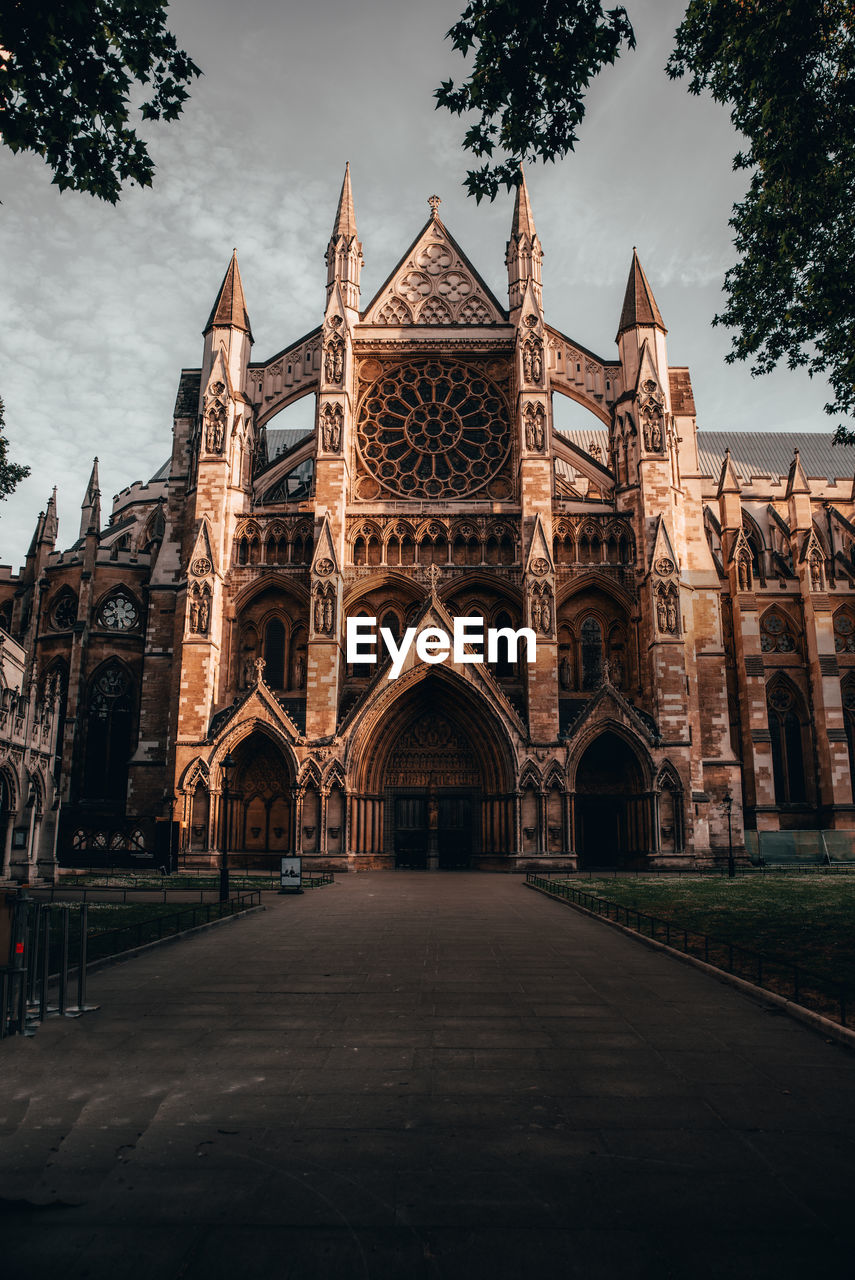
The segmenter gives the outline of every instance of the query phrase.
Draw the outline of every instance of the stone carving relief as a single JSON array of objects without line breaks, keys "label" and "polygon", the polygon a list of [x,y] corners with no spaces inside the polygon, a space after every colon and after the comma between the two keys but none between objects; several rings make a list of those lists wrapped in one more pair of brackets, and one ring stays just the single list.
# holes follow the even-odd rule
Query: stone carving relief
[{"label": "stone carving relief", "polygon": [[367,318],[379,324],[412,324],[412,312],[417,311],[416,323],[434,325],[498,323],[502,320],[467,264],[445,238],[441,227],[434,225],[404,264]]},{"label": "stone carving relief", "polygon": [[332,315],[327,326],[327,334],[324,345],[324,376],[326,381],[340,385],[343,381],[344,363],[344,340],[341,334],[342,318],[337,315]]},{"label": "stone carving relief", "polygon": [[313,605],[312,618],[314,634],[331,636],[335,634],[336,616],[336,602],[332,584],[325,587],[319,585],[315,593]]},{"label": "stone carving relief", "polygon": [[639,399],[639,411],[644,449],[648,452],[659,453],[663,451],[665,442],[664,429],[663,397],[654,380],[646,379],[642,384]]},{"label": "stone carving relief", "polygon": [[824,589],[824,558],[819,550],[815,550],[811,552],[809,559],[809,566],[810,586],[812,591],[821,593]]},{"label": "stone carving relief", "polygon": [[206,392],[204,405],[205,447],[208,453],[221,454],[224,446],[228,407],[228,397],[225,384],[220,381],[214,381]]},{"label": "stone carving relief", "polygon": [[530,593],[529,609],[532,628],[536,633],[548,637],[553,634],[553,618],[552,595],[551,589],[547,583],[540,583],[533,586]]},{"label": "stone carving relief", "polygon": [[524,414],[526,447],[529,451],[542,452],[545,444],[545,412],[544,407],[541,403],[535,404],[530,403],[526,406]]},{"label": "stone carving relief", "polygon": [[657,589],[655,606],[657,627],[660,633],[664,635],[678,635],[680,631],[679,620],[678,597],[675,587],[666,588],[661,586]]},{"label": "stone carving relief", "polygon": [[323,449],[328,452],[339,452],[341,446],[343,417],[342,406],[337,403],[325,405],[321,412],[321,432]]},{"label": "stone carving relief", "polygon": [[413,323],[412,313],[409,308],[401,299],[393,297],[382,307],[376,318],[375,323],[386,325],[407,325]]},{"label": "stone carving relief", "polygon": [[207,635],[210,617],[210,587],[206,584],[201,585],[197,583],[191,588],[189,610],[189,626],[191,634]]},{"label": "stone carving relief", "polygon": [[523,367],[523,375],[526,382],[538,384],[542,381],[543,367],[543,346],[539,339],[532,337],[525,342],[522,353]]}]

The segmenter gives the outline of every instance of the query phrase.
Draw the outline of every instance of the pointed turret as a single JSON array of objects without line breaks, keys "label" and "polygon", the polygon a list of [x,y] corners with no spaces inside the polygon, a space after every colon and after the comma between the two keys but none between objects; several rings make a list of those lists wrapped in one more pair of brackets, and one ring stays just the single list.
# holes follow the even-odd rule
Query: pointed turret
[{"label": "pointed turret", "polygon": [[55,485],[47,505],[43,534],[43,541],[54,548],[58,532],[57,497],[57,489]]},{"label": "pointed turret", "polygon": [[358,313],[360,288],[360,273],[363,262],[362,247],[357,238],[356,222],[349,166],[347,162],[333,228],[325,257],[328,269],[327,284],[327,298],[329,299],[337,283],[345,307]]},{"label": "pointed turret", "polygon": [[96,455],[84,498],[81,507],[81,518],[79,536],[84,539],[90,532],[99,533],[101,524],[100,495],[98,464],[98,459]]},{"label": "pointed turret", "polygon": [[253,340],[237,258],[236,249],[234,249],[230,262],[203,333],[207,334],[212,328],[240,329],[248,335],[251,343]]},{"label": "pointed turret", "polygon": [[235,248],[204,330],[204,344],[200,398],[200,413],[202,409],[201,393],[207,385],[218,350],[222,350],[228,369],[232,387],[239,392],[245,392],[246,373],[253,339]]},{"label": "pointed turret", "polygon": [[658,327],[664,333],[668,333],[652,291],[637,254],[637,250],[633,246],[633,255],[616,341],[628,329],[640,327]]},{"label": "pointed turret", "polygon": [[726,448],[721,470],[717,493],[718,498],[723,494],[741,494],[741,487],[733,465],[730,449]]},{"label": "pointed turret", "polygon": [[624,386],[636,386],[642,352],[646,344],[658,374],[658,379],[666,399],[666,408],[670,413],[670,396],[665,324],[634,246],[628,280],[616,339],[624,372]]},{"label": "pointed turret", "polygon": [[524,173],[521,165],[516,192],[510,239],[507,244],[506,257],[509,287],[509,307],[512,312],[521,306],[529,284],[539,309],[542,301],[541,264],[543,253],[536,230]]},{"label": "pointed turret", "polygon": [[800,460],[800,451],[796,447],[788,475],[786,494],[790,527],[794,532],[812,529],[812,514],[810,487]]}]

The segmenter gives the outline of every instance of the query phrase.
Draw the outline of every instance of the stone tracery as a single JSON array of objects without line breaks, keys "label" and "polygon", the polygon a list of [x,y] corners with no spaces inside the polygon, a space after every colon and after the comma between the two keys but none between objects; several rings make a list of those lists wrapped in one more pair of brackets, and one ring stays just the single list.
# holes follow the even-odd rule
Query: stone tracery
[{"label": "stone tracery", "polygon": [[480,489],[496,474],[507,456],[510,442],[508,408],[501,391],[491,380],[457,362],[407,363],[391,370],[369,387],[360,405],[357,436],[360,455],[371,475],[387,490],[408,497],[461,497]]}]

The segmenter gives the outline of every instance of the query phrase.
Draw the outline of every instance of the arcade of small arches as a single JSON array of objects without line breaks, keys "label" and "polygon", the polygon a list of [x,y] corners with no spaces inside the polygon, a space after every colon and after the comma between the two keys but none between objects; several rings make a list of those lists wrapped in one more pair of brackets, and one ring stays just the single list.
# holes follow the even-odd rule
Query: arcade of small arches
[{"label": "arcade of small arches", "polygon": [[510,523],[502,521],[486,522],[480,527],[473,522],[432,519],[417,525],[403,520],[365,520],[354,523],[347,533],[351,563],[355,566],[459,565],[464,566],[495,565],[513,565],[519,563],[519,540],[517,532]]},{"label": "arcade of small arches", "polygon": [[254,521],[241,524],[236,531],[233,545],[234,563],[239,566],[252,565],[271,565],[275,566],[298,565],[304,567],[311,563],[313,548],[313,531],[311,522],[303,520],[289,523],[276,520],[264,524]]}]

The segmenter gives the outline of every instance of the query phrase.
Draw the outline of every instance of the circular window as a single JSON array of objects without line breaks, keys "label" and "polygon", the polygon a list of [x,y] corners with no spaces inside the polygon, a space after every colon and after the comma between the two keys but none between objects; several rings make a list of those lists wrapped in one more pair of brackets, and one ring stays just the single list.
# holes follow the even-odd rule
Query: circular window
[{"label": "circular window", "polygon": [[386,489],[406,497],[463,497],[481,488],[496,475],[506,458],[510,443],[509,418],[506,401],[496,385],[477,371],[456,363],[433,362],[403,365],[385,373],[365,392],[358,415],[357,440],[360,456],[370,474]]},{"label": "circular window", "polygon": [[130,597],[122,593],[117,593],[108,600],[102,607],[100,613],[100,621],[102,626],[116,630],[128,630],[133,628],[138,624],[139,618],[137,607]]}]

